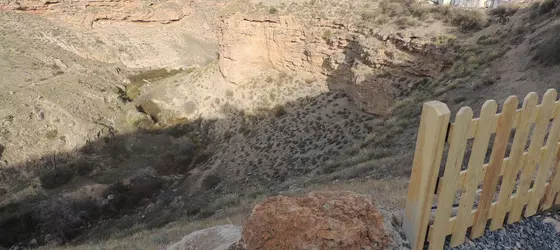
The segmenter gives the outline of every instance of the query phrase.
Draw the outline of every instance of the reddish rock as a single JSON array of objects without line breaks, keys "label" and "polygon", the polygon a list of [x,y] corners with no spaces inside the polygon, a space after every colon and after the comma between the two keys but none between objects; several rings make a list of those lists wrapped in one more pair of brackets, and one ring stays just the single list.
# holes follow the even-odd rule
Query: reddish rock
[{"label": "reddish rock", "polygon": [[385,249],[390,244],[390,240],[383,227],[383,218],[374,205],[371,198],[350,192],[314,192],[305,197],[297,198],[279,196],[270,198],[255,207],[244,228],[243,235],[247,250],[265,249],[270,250],[276,249],[280,250],[327,249],[350,249],[354,250],[363,249],[369,250],[378,249]]}]

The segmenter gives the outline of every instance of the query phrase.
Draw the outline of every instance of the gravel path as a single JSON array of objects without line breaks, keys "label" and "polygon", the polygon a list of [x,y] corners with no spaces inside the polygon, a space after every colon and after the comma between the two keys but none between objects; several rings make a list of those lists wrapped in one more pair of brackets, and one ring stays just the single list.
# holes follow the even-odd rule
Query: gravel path
[{"label": "gravel path", "polygon": [[523,219],[521,222],[509,225],[497,231],[487,233],[483,236],[473,241],[469,240],[464,244],[455,248],[446,247],[445,249],[455,249],[459,250],[468,249],[532,249],[537,250],[560,249],[560,234],[556,231],[560,229],[560,215],[557,211],[553,213],[547,213]]}]

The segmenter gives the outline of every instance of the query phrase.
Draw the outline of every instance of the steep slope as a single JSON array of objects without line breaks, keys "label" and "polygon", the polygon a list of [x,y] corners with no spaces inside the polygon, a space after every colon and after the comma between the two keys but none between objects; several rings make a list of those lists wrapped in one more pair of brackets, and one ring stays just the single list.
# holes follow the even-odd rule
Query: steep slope
[{"label": "steep slope", "polygon": [[[2,13],[4,20],[0,69],[4,77],[1,81],[0,117],[7,117],[2,128],[3,159],[9,162],[1,171],[0,245],[8,246],[36,239],[39,244],[92,241],[109,237],[115,227],[128,233],[159,227],[185,217],[195,220],[237,209],[241,201],[296,190],[318,184],[353,180],[407,178],[410,170],[415,135],[422,102],[432,99],[444,101],[453,109],[466,105],[478,108],[483,100],[558,87],[557,35],[558,20],[556,4],[546,12],[539,6],[516,11],[503,9],[487,16],[481,12],[437,7],[406,1],[305,1],[252,3],[248,1],[188,1],[184,0],[136,6],[137,2],[103,2],[80,9],[76,2],[66,2],[34,8],[40,17],[29,14],[33,8],[18,8],[29,13]],[[401,201],[407,183],[389,181],[387,190],[399,190],[395,199]],[[93,22],[81,22],[80,14],[94,14]],[[170,11],[168,15],[155,15],[156,11]]]},{"label": "steep slope", "polygon": [[[0,17],[1,21],[0,28],[0,41],[2,45],[0,49],[0,84],[2,88],[0,103],[0,115],[1,119],[0,136],[5,151],[1,155],[4,164],[14,164],[55,151],[68,151],[83,145],[87,140],[96,139],[101,135],[111,132],[106,129],[127,111],[119,102],[114,87],[125,79],[122,65],[115,64],[111,65],[101,63],[83,58],[62,48],[53,40],[56,36],[53,32],[68,32],[54,28],[58,25],[39,17],[6,12],[1,12]],[[76,37],[69,31],[66,35]]]},{"label": "steep slope", "polygon": [[[140,117],[135,111],[134,105],[125,106],[118,98],[118,87],[130,83],[129,76],[146,70],[166,68],[185,69],[203,66],[215,59],[217,48],[211,36],[193,37],[193,30],[204,32],[205,28],[195,24],[206,19],[187,11],[192,2],[145,5],[139,2],[97,2],[86,4],[85,9],[77,2],[49,2],[31,1],[15,2],[1,2],[2,9],[17,11],[0,13],[1,25],[2,60],[0,72],[4,76],[0,80],[3,90],[1,104],[2,131],[3,165],[15,164],[50,153],[68,151],[84,145],[87,141],[99,138],[119,130],[130,131],[127,116]],[[180,13],[175,13],[171,6],[184,6]],[[84,22],[84,16],[93,16],[93,23]]]}]

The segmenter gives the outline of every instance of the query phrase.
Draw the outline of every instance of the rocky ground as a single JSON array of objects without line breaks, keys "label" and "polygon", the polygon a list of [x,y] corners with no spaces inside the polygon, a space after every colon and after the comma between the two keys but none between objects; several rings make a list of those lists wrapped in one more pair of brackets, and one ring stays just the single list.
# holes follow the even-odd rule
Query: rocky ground
[{"label": "rocky ground", "polygon": [[559,216],[557,212],[553,212],[534,216],[517,223],[505,226],[504,228],[493,232],[488,232],[483,236],[472,241],[469,241],[464,244],[452,249],[556,249],[560,248],[560,241],[558,236],[560,232],[560,227]]},{"label": "rocky ground", "polygon": [[[173,1],[99,1],[86,3],[74,1],[0,1],[0,87],[0,245],[6,247],[35,241],[35,245],[90,242],[116,235],[123,237],[158,228],[186,217],[192,222],[218,217],[242,204],[268,196],[330,183],[343,183],[360,180],[388,181],[387,188],[372,189],[401,201],[406,192],[402,182],[391,181],[409,176],[421,102],[431,99],[445,101],[453,111],[466,104],[478,108],[484,100],[494,98],[500,101],[510,94],[522,95],[558,86],[558,11],[556,6],[506,9],[488,14],[478,11],[444,8],[404,1],[316,1],[177,0]],[[154,240],[150,243],[160,248],[171,242]]]}]

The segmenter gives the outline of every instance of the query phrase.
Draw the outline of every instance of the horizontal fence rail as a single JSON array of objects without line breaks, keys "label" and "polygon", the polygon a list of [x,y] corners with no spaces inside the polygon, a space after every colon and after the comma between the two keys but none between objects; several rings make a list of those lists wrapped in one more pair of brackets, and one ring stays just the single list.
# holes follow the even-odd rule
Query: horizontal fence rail
[{"label": "horizontal fence rail", "polygon": [[[482,107],[478,118],[473,118],[473,110],[469,107],[463,107],[457,112],[453,123],[449,123],[450,111],[444,103],[433,101],[424,103],[418,135],[404,219],[403,228],[411,244],[413,249],[423,249],[425,242],[429,241],[429,249],[442,249],[447,241],[450,247],[454,247],[464,243],[467,236],[472,239],[482,236],[487,229],[492,231],[502,228],[504,223],[510,224],[519,221],[523,216],[527,217],[560,204],[560,198],[557,198],[560,188],[559,160],[560,156],[560,101],[556,101],[557,91],[551,88],[544,95],[540,103],[537,93],[529,93],[521,104],[516,96],[509,96],[501,107],[501,113],[497,113],[498,105],[494,100],[487,100]],[[436,204],[435,213],[432,208]]]}]

